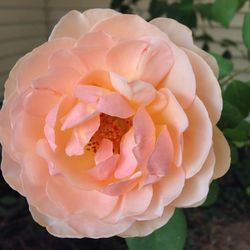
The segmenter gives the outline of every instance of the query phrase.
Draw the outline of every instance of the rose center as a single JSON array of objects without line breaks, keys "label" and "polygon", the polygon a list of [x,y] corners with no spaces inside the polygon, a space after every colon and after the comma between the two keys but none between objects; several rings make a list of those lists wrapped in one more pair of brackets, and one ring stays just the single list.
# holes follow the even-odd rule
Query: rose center
[{"label": "rose center", "polygon": [[107,139],[113,142],[113,152],[115,153],[119,153],[120,149],[120,143],[123,136],[131,127],[132,125],[132,121],[130,118],[126,119],[124,119],[117,117],[110,116],[102,113],[100,116],[100,125],[98,129],[94,135],[92,137],[89,142],[86,146],[85,150],[91,151],[95,153],[98,149],[102,140],[103,139]]}]

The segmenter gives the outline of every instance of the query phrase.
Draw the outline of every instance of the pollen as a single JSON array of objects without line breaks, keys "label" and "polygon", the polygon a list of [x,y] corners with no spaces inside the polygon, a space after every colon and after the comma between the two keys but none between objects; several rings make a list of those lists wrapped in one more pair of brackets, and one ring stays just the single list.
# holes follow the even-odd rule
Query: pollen
[{"label": "pollen", "polygon": [[107,139],[113,142],[113,152],[115,153],[119,153],[120,149],[120,143],[123,136],[131,127],[132,125],[132,121],[130,118],[124,119],[117,117],[110,116],[102,113],[101,115],[100,113],[100,124],[99,128],[96,132],[92,137],[87,145],[86,144],[85,150],[91,151],[95,153],[96,153],[99,147],[102,140],[103,139]]}]

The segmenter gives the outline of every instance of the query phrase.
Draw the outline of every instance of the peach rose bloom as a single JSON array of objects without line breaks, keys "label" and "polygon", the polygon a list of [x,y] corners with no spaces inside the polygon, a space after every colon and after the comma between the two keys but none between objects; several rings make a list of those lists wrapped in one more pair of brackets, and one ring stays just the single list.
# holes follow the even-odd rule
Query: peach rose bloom
[{"label": "peach rose bloom", "polygon": [[118,235],[123,237],[144,236],[161,227],[171,218],[176,207],[194,207],[203,203],[208,193],[211,181],[224,175],[230,164],[230,151],[227,143],[221,132],[216,126],[221,114],[222,106],[221,90],[216,77],[218,73],[217,65],[213,58],[193,44],[191,30],[170,18],[157,18],[148,23],[137,15],[125,15],[109,9],[93,9],[82,13],[73,10],[63,17],[55,27],[48,41],[21,58],[11,71],[5,86],[4,101],[0,116],[0,137],[3,148],[2,173],[9,185],[27,198],[31,214],[35,220],[55,236],[79,238],[86,237],[97,238]]}]

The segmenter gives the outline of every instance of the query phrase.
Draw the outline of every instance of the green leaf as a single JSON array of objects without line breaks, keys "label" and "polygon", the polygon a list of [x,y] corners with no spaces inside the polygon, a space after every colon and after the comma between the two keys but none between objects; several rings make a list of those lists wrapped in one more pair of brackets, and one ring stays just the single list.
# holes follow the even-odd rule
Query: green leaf
[{"label": "green leaf", "polygon": [[235,147],[237,146],[235,146],[231,143],[230,142],[231,157],[231,164],[236,164],[238,161],[239,157],[238,153],[238,149]]},{"label": "green leaf", "polygon": [[243,116],[239,110],[239,109],[229,102],[225,100],[223,102],[223,108],[221,118],[218,124],[219,128],[222,129],[229,128],[233,128],[238,125],[238,124],[242,119],[243,121]]},{"label": "green leaf", "polygon": [[206,207],[209,206],[213,205],[216,201],[218,197],[219,191],[219,185],[217,181],[214,181],[210,184],[209,191],[207,198],[205,202],[202,206]]},{"label": "green leaf", "polygon": [[249,114],[250,110],[250,85],[247,85],[249,84],[237,80],[230,83],[227,87],[223,95],[224,99],[225,100],[229,102],[239,109],[239,110],[243,116],[244,117],[245,117]]},{"label": "green leaf", "polygon": [[213,4],[209,3],[205,4],[197,4],[196,7],[197,11],[201,14],[201,17],[208,20],[212,20],[213,19],[212,8]]},{"label": "green leaf", "polygon": [[189,3],[172,3],[174,4],[167,5],[166,11],[167,17],[172,18],[184,24],[190,28],[193,28],[197,26],[197,19],[196,14],[194,10],[193,5]]},{"label": "green leaf", "polygon": [[249,12],[247,13],[246,13],[244,17],[243,28],[242,32],[243,36],[243,40],[245,45],[248,50],[250,50],[250,12]]},{"label": "green leaf", "polygon": [[151,18],[155,18],[161,16],[165,13],[167,5],[165,1],[163,0],[152,0],[149,7],[149,12],[151,16]]},{"label": "green leaf", "polygon": [[235,128],[229,128],[224,130],[223,132],[225,136],[233,141],[238,141],[238,142],[247,140],[249,136],[250,130],[250,124],[246,121],[242,120]]},{"label": "green leaf", "polygon": [[219,68],[219,79],[222,79],[228,75],[233,71],[233,65],[232,61],[229,60],[214,52],[210,52],[210,54],[212,54],[215,58],[218,64]]},{"label": "green leaf", "polygon": [[238,9],[242,6],[242,0],[216,0],[212,7],[212,11],[213,19],[218,22],[222,24],[223,26],[228,27],[230,22],[236,13]]},{"label": "green leaf", "polygon": [[181,209],[176,209],[174,214],[167,224],[146,237],[142,237],[128,238],[126,240],[129,250],[183,250],[185,243],[187,232],[187,228],[185,216]]}]

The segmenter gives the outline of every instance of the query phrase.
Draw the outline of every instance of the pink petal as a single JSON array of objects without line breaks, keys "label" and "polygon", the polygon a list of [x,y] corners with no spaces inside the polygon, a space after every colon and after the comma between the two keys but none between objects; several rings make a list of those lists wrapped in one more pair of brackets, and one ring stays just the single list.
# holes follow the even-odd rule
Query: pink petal
[{"label": "pink petal", "polygon": [[174,96],[169,90],[165,89],[161,89],[160,92],[161,93],[165,95],[165,97],[168,101],[167,105],[158,113],[157,112],[154,116],[157,122],[165,124],[167,124],[168,129],[171,136],[174,149],[174,161],[177,166],[180,166],[182,161],[182,153],[183,149],[182,136],[183,132],[187,129],[188,125],[188,119],[183,109]]},{"label": "pink petal", "polygon": [[106,70],[107,66],[106,65],[106,58],[108,51],[108,49],[104,49],[100,47],[91,47],[84,46],[86,47],[78,47],[71,51],[77,56],[78,56],[87,69],[89,71],[102,70]]},{"label": "pink petal", "polygon": [[129,227],[130,227],[134,219],[130,218],[125,220],[123,220],[116,224],[112,224],[104,222],[104,221],[99,219],[94,216],[82,216],[82,214],[77,214],[73,216],[72,216],[68,222],[69,225],[81,235],[85,237],[94,238],[107,238],[123,232]]},{"label": "pink petal", "polygon": [[121,220],[125,218],[135,216],[143,213],[148,207],[152,199],[153,195],[153,190],[152,186],[146,186],[139,190],[134,190],[124,194],[124,195],[120,197],[120,200],[116,210],[115,210],[107,217],[104,219],[109,223],[117,223]]},{"label": "pink petal", "polygon": [[220,117],[222,109],[222,101],[221,90],[218,82],[214,74],[211,69],[208,65],[200,56],[193,52],[189,50],[185,50],[185,51],[188,56],[193,68],[195,74],[197,86],[197,91],[196,89],[197,94],[199,97],[203,102],[209,114],[212,124],[216,124],[218,121]]},{"label": "pink petal", "polygon": [[106,180],[108,178],[112,176],[116,168],[119,157],[119,155],[112,155],[112,156],[105,160],[101,162],[96,166],[88,171],[88,173],[96,179],[100,181]]},{"label": "pink petal", "polygon": [[98,149],[95,155],[95,161],[97,165],[101,162],[106,160],[112,156],[113,154],[113,145],[112,141],[111,141],[107,139],[102,139],[102,140]]},{"label": "pink petal", "polygon": [[84,148],[89,142],[91,138],[98,129],[100,124],[100,120],[99,116],[96,116],[86,121],[77,127],[74,128],[71,136],[66,146],[65,151],[68,156],[78,155],[82,155],[84,152]]},{"label": "pink petal", "polygon": [[63,68],[57,67],[59,68],[51,68],[51,69],[47,71],[46,75],[44,75],[36,79],[33,83],[34,87],[37,89],[49,89],[55,91],[60,94],[65,95],[63,94],[73,95],[73,91],[76,85],[80,80],[82,78],[81,74],[80,74],[72,68],[68,68],[68,67]]},{"label": "pink petal", "polygon": [[104,95],[105,94],[109,92],[103,88],[90,85],[77,85],[75,89],[75,96],[81,100],[82,101],[87,103],[89,102],[93,102],[93,103],[98,101],[99,97]]},{"label": "pink petal", "polygon": [[44,89],[40,90],[34,89],[30,89],[30,91],[26,92],[27,94],[26,93],[22,99],[21,97],[22,104],[18,104],[23,106],[24,110],[31,115],[36,116],[40,116],[42,117],[46,115],[49,111],[59,100],[60,96],[49,90]]},{"label": "pink petal", "polygon": [[85,66],[77,56],[72,53],[70,49],[61,49],[52,54],[50,58],[49,59],[49,68],[53,68],[57,67],[64,68],[72,68],[78,72],[82,75],[86,74],[87,70]]},{"label": "pink petal", "polygon": [[48,65],[49,57],[58,50],[71,48],[75,45],[75,40],[70,38],[63,38],[63,39],[52,41],[47,42],[40,46],[34,49],[22,62],[18,68],[17,76],[18,80],[18,89],[21,91],[25,90],[27,87],[31,86],[33,80],[47,72],[48,68]]},{"label": "pink petal", "polygon": [[[46,185],[46,191],[49,198],[59,206],[63,207],[70,215],[78,213],[87,216],[94,216],[97,218],[101,218],[106,216],[110,214],[116,205],[119,197],[109,196],[97,191],[86,191],[77,188],[72,185],[62,176],[54,176],[49,179]],[[68,192],[61,192],[66,189]],[[92,205],[95,204],[95,206]]]},{"label": "pink petal", "polygon": [[52,150],[55,150],[57,146],[56,145],[56,138],[55,129],[57,121],[61,114],[63,114],[66,110],[72,106],[74,101],[70,98],[65,96],[63,96],[60,100],[47,114],[44,129],[44,133],[47,140]]},{"label": "pink petal", "polygon": [[96,112],[94,112],[91,110],[88,111],[88,105],[86,105],[82,103],[77,103],[69,112],[66,116],[64,116],[61,120],[63,123],[61,129],[62,130],[68,129],[79,125],[83,123],[85,121],[92,118],[92,117],[96,115]]},{"label": "pink petal", "polygon": [[137,160],[139,164],[148,158],[149,156],[152,152],[154,148],[155,140],[155,127],[153,122],[151,118],[144,108],[140,108],[135,115],[135,116],[133,120],[133,126],[134,130],[135,142],[138,146],[134,147],[133,151]]},{"label": "pink petal", "polygon": [[122,194],[126,193],[130,191],[134,188],[135,188],[141,178],[142,174],[142,173],[138,171],[127,179],[123,180],[110,184],[102,189],[102,192],[108,195],[114,196],[118,196]]},{"label": "pink petal", "polygon": [[148,169],[150,174],[155,175],[166,176],[169,171],[170,164],[172,163],[173,157],[173,145],[168,131],[166,127],[164,127],[160,133],[156,141],[155,147],[153,152],[149,158],[148,165]]},{"label": "pink petal", "polygon": [[70,37],[78,39],[83,35],[88,32],[90,31],[91,27],[95,25],[95,24],[108,18],[115,15],[118,15],[119,13],[113,10],[109,9],[91,9],[81,13],[75,10],[73,10],[69,12],[64,16],[63,16],[54,28],[49,38],[49,40],[53,40],[59,38],[66,37]]},{"label": "pink petal", "polygon": [[109,35],[107,33],[101,32],[89,32],[91,33],[87,33],[78,40],[76,44],[76,47],[89,46],[95,47],[110,48],[115,44],[115,40]]},{"label": "pink petal", "polygon": [[187,180],[186,179],[185,185],[181,194],[173,203],[174,206],[181,207],[192,207],[197,205],[195,204],[202,200],[207,196],[209,190],[209,186],[210,182],[211,182],[215,164],[215,156],[213,150],[211,150],[204,164],[201,169],[196,175],[191,178]]},{"label": "pink petal", "polygon": [[2,157],[1,168],[3,176],[6,182],[15,190],[16,190],[23,195],[23,189],[20,177],[21,171],[21,167],[17,162],[12,159],[8,153],[3,150],[2,151]]},{"label": "pink petal", "polygon": [[[140,80],[148,82],[154,85],[156,85],[164,78],[171,68],[173,64],[172,52],[170,48],[165,41],[157,38],[145,38],[142,40],[133,40],[127,41],[120,43],[116,46],[111,49],[107,56],[107,62],[110,70],[121,75],[125,77],[130,81],[135,80]],[[164,62],[164,68],[163,66],[162,62]]]},{"label": "pink petal", "polygon": [[211,122],[209,118],[205,107],[198,97],[196,97],[191,107],[186,111],[189,121],[189,128],[185,131],[183,139],[184,140],[183,161],[182,167],[184,168],[186,173],[186,177],[189,178],[195,175],[201,168],[205,161],[207,157],[212,144],[212,129]]},{"label": "pink petal", "polygon": [[230,152],[230,148],[222,132],[216,127],[214,127],[213,136],[213,145],[215,156],[215,161],[216,159],[213,177],[213,179],[215,179],[219,178],[225,174],[228,170],[230,166],[231,160]]},{"label": "pink petal", "polygon": [[116,74],[111,72],[110,74],[112,86],[114,87],[114,89],[133,103],[140,106],[141,105],[146,105],[150,103],[154,98],[156,94],[156,91],[154,87],[150,84],[149,83],[138,80],[130,82]]},{"label": "pink petal", "polygon": [[17,153],[21,153],[20,156],[22,158],[24,153],[30,151],[28,152],[33,152],[35,151],[35,147],[37,140],[44,137],[43,129],[44,123],[44,118],[33,116],[24,111],[20,112],[12,129],[11,138],[11,139],[8,143],[13,147],[15,152]]},{"label": "pink petal", "polygon": [[133,115],[135,111],[134,110],[124,98],[118,93],[112,92],[112,93],[101,96],[98,103],[97,108],[98,111],[105,114],[112,116],[123,118],[127,118]]},{"label": "pink petal", "polygon": [[93,27],[91,31],[102,31],[112,36],[113,37],[121,39],[136,39],[140,38],[144,36],[155,36],[159,37],[166,38],[166,35],[153,25],[152,25],[137,15],[128,15],[124,14],[122,15],[118,15],[110,17],[110,18],[98,23]]},{"label": "pink petal", "polygon": [[74,156],[68,157],[63,151],[59,150],[53,152],[48,144],[46,140],[42,139],[37,142],[37,154],[48,162],[53,162],[56,172],[61,174],[73,185],[81,189],[87,190],[100,189],[100,183],[95,180],[87,174],[87,170],[95,166],[94,158],[92,152],[86,152],[81,156]]},{"label": "pink petal", "polygon": [[150,204],[148,208],[145,212],[141,214],[136,216],[136,220],[142,221],[145,220],[150,220],[158,218],[162,216],[164,211],[164,208],[173,202],[180,194],[181,193],[184,186],[185,180],[185,174],[182,168],[171,166],[169,169],[168,174],[159,181],[154,186],[154,194]]},{"label": "pink petal", "polygon": [[133,149],[136,145],[134,140],[134,136],[133,129],[130,129],[123,137],[121,142],[120,145],[120,156],[116,171],[115,172],[115,177],[119,179],[121,179],[127,177],[132,174],[135,170],[137,166],[137,161],[133,153]]},{"label": "pink petal", "polygon": [[119,236],[124,237],[141,237],[146,236],[152,233],[152,232],[166,224],[172,216],[174,212],[174,208],[170,206],[169,207],[165,207],[164,212],[162,216],[153,220],[137,221],[134,222],[130,228],[126,231],[120,234],[119,235]]},{"label": "pink petal", "polygon": [[176,97],[179,103],[185,108],[189,107],[192,103],[195,97],[196,85],[195,75],[192,68],[191,64],[187,56],[182,50],[177,47],[173,45],[172,44],[172,48],[174,60],[174,64],[169,73],[160,86],[169,89]]},{"label": "pink petal", "polygon": [[193,44],[192,31],[184,25],[180,23],[173,19],[167,18],[156,18],[150,21],[150,23],[154,25],[160,29],[162,31],[167,34],[170,39],[176,44],[180,47],[183,47],[189,49],[193,51],[202,57],[209,65],[213,71],[216,77],[217,75],[218,77],[218,66],[215,59],[209,54],[199,48]]}]

